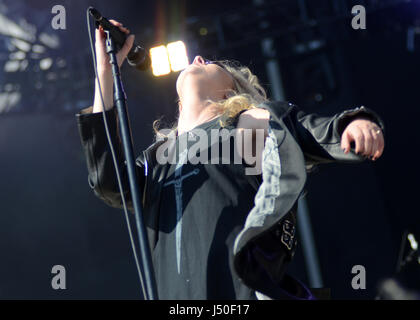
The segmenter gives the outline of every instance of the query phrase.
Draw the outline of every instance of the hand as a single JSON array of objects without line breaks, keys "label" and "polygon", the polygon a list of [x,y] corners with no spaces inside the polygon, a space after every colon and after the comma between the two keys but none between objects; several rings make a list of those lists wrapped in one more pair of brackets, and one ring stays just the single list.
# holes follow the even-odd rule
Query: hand
[{"label": "hand", "polygon": [[[104,101],[105,109],[108,110],[113,107],[113,83],[111,65],[109,62],[109,57],[106,51],[106,46],[105,42],[106,38],[106,33],[101,27],[96,30],[96,39],[95,43],[97,67],[99,80],[101,85],[103,101]],[[117,54],[117,63],[120,68],[132,46],[134,42],[134,35],[130,35],[126,40],[124,45]],[[95,81],[95,93],[93,107],[93,113],[102,112],[102,101],[98,85],[98,81]],[[112,24],[119,27],[119,29],[127,34],[130,32],[127,28],[124,28],[122,24],[114,20],[109,20]]]},{"label": "hand", "polygon": [[358,118],[349,123],[345,129],[342,135],[341,140],[341,146],[346,154],[350,151],[350,143],[355,141],[355,151],[357,154],[361,154],[369,158],[374,161],[378,159],[382,155],[384,148],[384,137],[382,131],[379,126],[375,123],[369,120],[362,118]]},{"label": "hand", "polygon": [[[95,36],[96,42],[95,40],[96,55],[98,71],[99,74],[110,73],[111,69],[111,66],[109,62],[109,57],[106,51],[106,46],[105,42],[106,38],[106,34],[102,27],[99,27],[99,29],[96,29]],[[120,68],[127,55],[133,45],[134,41],[134,34],[127,37],[124,45],[121,49],[117,54],[117,61]],[[130,32],[130,30],[126,28],[120,23],[114,20],[109,20],[113,25],[117,26],[120,30],[128,35]]]}]

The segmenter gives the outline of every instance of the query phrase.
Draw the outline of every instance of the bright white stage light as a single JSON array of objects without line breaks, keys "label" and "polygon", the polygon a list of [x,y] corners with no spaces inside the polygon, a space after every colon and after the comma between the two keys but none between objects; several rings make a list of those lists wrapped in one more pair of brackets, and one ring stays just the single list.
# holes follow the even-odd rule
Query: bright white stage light
[{"label": "bright white stage light", "polygon": [[13,21],[1,13],[0,14],[0,34],[14,38],[24,39],[26,41],[32,42],[35,40],[35,36],[33,30],[31,33],[29,28],[25,29],[24,29]]},{"label": "bright white stage light", "polygon": [[20,66],[20,62],[15,60],[9,60],[11,61],[7,61],[4,65],[4,71],[7,72],[16,72],[18,71]]},{"label": "bright white stage light", "polygon": [[418,244],[413,234],[409,233],[407,237],[410,243],[410,245],[413,250],[417,250],[418,246]]},{"label": "bright white stage light", "polygon": [[170,65],[168,57],[168,53],[166,47],[162,45],[161,46],[155,47],[150,49],[150,55],[152,63],[152,71],[155,76],[161,76],[169,74],[171,72]]},{"label": "bright white stage light", "polygon": [[40,61],[40,69],[43,70],[47,70],[52,66],[53,62],[51,58],[45,58]]},{"label": "bright white stage light", "polygon": [[15,38],[11,40],[11,43],[17,48],[22,51],[26,52],[30,51],[31,47],[31,44],[25,41]]},{"label": "bright white stage light", "polygon": [[167,50],[169,55],[169,59],[172,71],[176,72],[186,68],[189,64],[186,47],[183,41],[177,41],[175,42],[169,43],[167,46]]}]

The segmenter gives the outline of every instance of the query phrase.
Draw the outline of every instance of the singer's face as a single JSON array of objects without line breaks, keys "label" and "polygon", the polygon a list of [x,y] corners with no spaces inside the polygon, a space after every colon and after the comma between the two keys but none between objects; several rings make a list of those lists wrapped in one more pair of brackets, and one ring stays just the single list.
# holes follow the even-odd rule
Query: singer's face
[{"label": "singer's face", "polygon": [[197,56],[189,66],[181,72],[177,80],[176,86],[178,94],[181,99],[192,90],[198,91],[198,92],[206,97],[217,101],[218,100],[225,98],[227,92],[234,87],[233,79],[230,73],[220,66],[213,63],[207,63],[201,56]]}]

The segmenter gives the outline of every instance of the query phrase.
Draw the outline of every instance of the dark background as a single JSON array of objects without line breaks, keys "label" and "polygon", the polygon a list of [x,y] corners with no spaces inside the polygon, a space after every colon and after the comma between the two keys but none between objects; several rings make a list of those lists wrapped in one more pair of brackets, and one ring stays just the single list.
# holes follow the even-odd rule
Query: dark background
[{"label": "dark background", "polygon": [[[136,41],[147,47],[180,39],[186,42],[190,61],[198,54],[211,58],[230,58],[250,66],[271,93],[260,43],[263,36],[273,36],[276,52],[274,56],[279,62],[286,98],[309,112],[331,115],[345,109],[363,105],[376,111],[386,123],[386,145],[384,154],[378,161],[354,165],[335,164],[322,166],[308,177],[307,198],[325,288],[330,288],[333,299],[374,299],[380,280],[393,275],[403,232],[408,229],[420,237],[420,219],[417,207],[417,182],[420,178],[417,164],[419,101],[420,42],[414,37],[414,48],[408,40],[409,29],[416,31],[420,9],[418,1],[332,1],[322,0],[300,1],[266,1],[265,6],[256,8],[251,0],[233,1],[70,1],[16,1],[0,0],[0,14],[22,27],[35,26],[33,45],[39,42],[39,35],[44,32],[58,38],[58,48],[48,48],[39,56],[26,55],[28,68],[15,72],[3,72],[3,67],[17,49],[11,45],[12,35],[0,32],[0,113],[0,299],[141,299],[141,293],[123,212],[108,207],[93,195],[87,183],[87,169],[80,144],[74,114],[93,102],[93,72],[86,23],[86,10],[89,5],[95,6],[107,17],[120,20],[136,34]],[[135,148],[139,152],[149,145],[153,139],[152,121],[163,115],[168,124],[176,120],[175,85],[177,74],[156,78],[150,72],[140,73],[124,65],[122,69],[129,105]],[[351,29],[351,7],[361,3],[367,7],[367,30]],[[53,265],[64,265],[67,272],[67,290],[53,290],[51,286]],[[58,3],[66,7],[67,30],[53,30],[51,8]],[[362,265],[366,267],[367,290],[353,290],[351,286],[353,265]],[[289,270],[303,281],[308,282],[301,250]],[[4,97],[13,92],[20,92],[20,100],[5,109]],[[418,269],[406,276],[411,287],[420,289]],[[39,70],[39,60],[50,57],[54,62],[49,70]],[[207,28],[207,35],[200,35],[199,28]],[[319,45],[311,49],[310,43]]]}]

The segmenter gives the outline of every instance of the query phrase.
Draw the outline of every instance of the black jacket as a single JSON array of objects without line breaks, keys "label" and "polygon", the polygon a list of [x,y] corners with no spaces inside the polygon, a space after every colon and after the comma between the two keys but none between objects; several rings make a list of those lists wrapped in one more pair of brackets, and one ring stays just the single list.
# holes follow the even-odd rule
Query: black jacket
[{"label": "black jacket", "polygon": [[[236,239],[234,249],[234,263],[236,272],[247,286],[276,298],[276,287],[272,280],[280,281],[283,276],[285,263],[292,258],[296,244],[295,229],[297,201],[304,188],[308,168],[322,163],[335,162],[363,162],[365,158],[352,152],[345,154],[341,148],[341,135],[348,123],[356,117],[363,115],[373,120],[384,130],[383,122],[372,110],[362,107],[344,111],[331,117],[323,117],[316,114],[307,114],[292,104],[284,102],[270,102],[259,106],[270,111],[269,135],[266,141],[265,151],[272,161],[263,162],[262,181],[256,196],[254,208],[250,211],[243,229]],[[87,162],[89,184],[99,198],[112,207],[122,208],[122,202],[114,170],[113,163],[104,128],[102,113],[92,115],[89,107],[77,115],[77,119],[80,135]],[[155,245],[158,225],[157,214],[163,180],[167,166],[157,165],[155,157],[156,150],[163,141],[157,141],[144,151],[136,160],[138,180],[142,197],[144,221],[148,231],[149,243],[152,249]],[[128,209],[133,209],[129,191],[126,171],[118,131],[118,123],[115,108],[106,112],[112,141],[115,148]],[[265,259],[273,251],[277,250],[280,245],[286,254],[274,259]],[[269,180],[275,182],[265,183]]]}]

